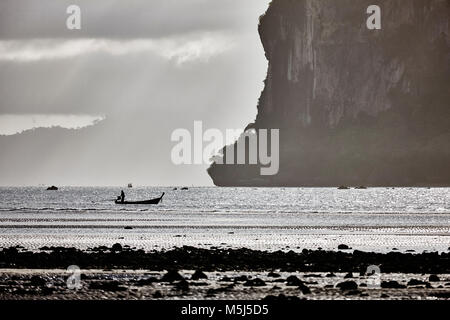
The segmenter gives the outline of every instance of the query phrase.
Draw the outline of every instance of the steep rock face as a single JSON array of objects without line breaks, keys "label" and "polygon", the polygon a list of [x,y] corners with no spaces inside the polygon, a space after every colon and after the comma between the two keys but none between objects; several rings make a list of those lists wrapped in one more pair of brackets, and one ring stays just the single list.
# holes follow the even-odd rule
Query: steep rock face
[{"label": "steep rock face", "polygon": [[[269,64],[265,87],[260,98],[256,120],[249,128],[280,128],[280,171],[275,176],[260,176],[258,166],[213,164],[208,171],[216,185],[307,186],[332,186],[340,184],[385,186],[450,185],[450,51],[449,28],[450,0],[380,0],[376,1],[356,0],[274,0],[260,22],[259,31]],[[366,26],[368,5],[377,4],[381,9],[381,30],[369,30]]]}]

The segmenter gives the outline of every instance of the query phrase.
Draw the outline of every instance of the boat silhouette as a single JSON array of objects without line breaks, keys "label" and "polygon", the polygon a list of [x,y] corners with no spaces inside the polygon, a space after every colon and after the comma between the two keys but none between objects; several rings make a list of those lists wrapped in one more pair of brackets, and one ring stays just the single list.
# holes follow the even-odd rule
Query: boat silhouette
[{"label": "boat silhouette", "polygon": [[119,200],[115,200],[115,203],[120,205],[124,205],[139,204],[137,205],[143,204],[141,205],[148,204],[159,204],[162,200],[162,199],[165,194],[164,191],[161,196],[161,197],[148,200],[138,201],[122,201],[118,199]]}]

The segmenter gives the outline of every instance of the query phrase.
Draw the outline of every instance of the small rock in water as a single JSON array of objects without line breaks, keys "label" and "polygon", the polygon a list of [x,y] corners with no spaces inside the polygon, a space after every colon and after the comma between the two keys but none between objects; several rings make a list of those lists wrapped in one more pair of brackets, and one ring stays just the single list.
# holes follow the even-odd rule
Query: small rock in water
[{"label": "small rock in water", "polygon": [[280,274],[273,272],[269,272],[267,276],[273,278],[279,278],[280,276]]},{"label": "small rock in water", "polygon": [[358,287],[357,283],[354,281],[346,281],[337,284],[336,287],[341,289],[342,291],[351,290],[356,290]]},{"label": "small rock in water", "polygon": [[381,288],[399,289],[402,289],[407,287],[404,285],[399,284],[397,281],[383,281],[381,284]]},{"label": "small rock in water", "polygon": [[353,278],[353,276],[352,272],[347,273],[344,277],[344,279]]},{"label": "small rock in water", "polygon": [[249,280],[243,284],[245,285],[243,286],[264,286],[267,284],[264,281],[258,278],[254,278],[256,279]]},{"label": "small rock in water", "polygon": [[306,295],[306,294],[310,294],[311,292],[310,288],[308,288],[305,284],[301,283],[303,284],[299,285],[298,290],[299,288],[302,292],[302,293]]},{"label": "small rock in water", "polygon": [[125,230],[129,230],[134,229],[132,227],[128,226],[124,227]]},{"label": "small rock in water", "polygon": [[286,280],[286,286],[299,286],[303,285],[303,282],[295,276],[291,275],[293,276],[289,276]]},{"label": "small rock in water", "polygon": [[407,284],[407,286],[411,286],[426,285],[430,283],[427,282],[415,279],[411,279]]},{"label": "small rock in water", "polygon": [[345,293],[346,296],[350,296],[357,295],[361,293],[359,290],[350,290]]},{"label": "small rock in water", "polygon": [[155,299],[161,298],[163,297],[161,291],[157,290],[159,291],[154,292],[152,296],[154,297],[152,298],[157,298]]},{"label": "small rock in water", "polygon": [[338,247],[339,250],[346,250],[351,249],[348,245],[344,244],[340,244]]},{"label": "small rock in water", "polygon": [[137,283],[138,286],[143,286],[150,285],[156,282],[159,282],[157,281],[159,280],[154,277],[148,277],[150,278],[142,279],[138,280]]},{"label": "small rock in water", "polygon": [[175,285],[177,290],[185,291],[189,291],[189,284],[186,280],[182,280]]},{"label": "small rock in water", "polygon": [[112,246],[111,250],[114,252],[122,251],[122,245],[120,243],[116,243]]},{"label": "small rock in water", "polygon": [[191,279],[194,280],[204,279],[208,279],[207,275],[201,271],[199,270],[198,270],[192,275]]},{"label": "small rock in water", "polygon": [[184,280],[184,277],[179,274],[178,271],[174,270],[170,270],[162,277],[161,281],[164,282],[168,282],[179,281]]},{"label": "small rock in water", "polygon": [[95,282],[91,282],[89,286],[90,289],[96,289],[100,290],[116,292],[117,291],[126,291],[127,289],[126,287],[119,285],[121,284],[117,281],[93,281]]},{"label": "small rock in water", "polygon": [[433,274],[431,276],[430,274],[429,281],[432,282],[439,282],[440,280],[440,279],[437,275]]},{"label": "small rock in water", "polygon": [[243,276],[239,276],[234,278],[234,282],[244,282],[248,280],[248,277],[245,275],[241,275]]},{"label": "small rock in water", "polygon": [[30,280],[31,285],[36,286],[45,286],[46,282],[47,281],[43,278],[39,276],[32,276]]},{"label": "small rock in water", "polygon": [[329,273],[325,276],[327,277],[331,278],[329,277],[335,277],[337,276],[333,273]]}]

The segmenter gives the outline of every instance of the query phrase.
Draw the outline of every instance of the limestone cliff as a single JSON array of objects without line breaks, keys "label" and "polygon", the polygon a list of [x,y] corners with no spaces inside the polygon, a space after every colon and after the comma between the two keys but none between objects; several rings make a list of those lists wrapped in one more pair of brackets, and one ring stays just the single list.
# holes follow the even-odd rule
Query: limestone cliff
[{"label": "limestone cliff", "polygon": [[[267,79],[259,101],[257,118],[248,128],[280,128],[280,172],[274,176],[260,176],[258,166],[213,164],[208,171],[216,185],[290,186],[335,186],[340,184],[382,186],[450,185],[450,51],[449,28],[450,0],[274,0],[260,20],[259,31],[268,61]],[[366,25],[368,5],[377,4],[381,9],[381,30],[369,30]]]}]

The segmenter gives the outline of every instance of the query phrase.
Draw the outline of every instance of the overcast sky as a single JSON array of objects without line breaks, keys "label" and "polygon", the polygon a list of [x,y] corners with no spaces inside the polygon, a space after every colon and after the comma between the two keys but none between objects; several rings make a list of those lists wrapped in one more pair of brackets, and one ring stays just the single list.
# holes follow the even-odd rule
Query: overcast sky
[{"label": "overcast sky", "polygon": [[[170,159],[171,148],[176,144],[170,140],[171,134],[177,127],[192,130],[194,120],[202,120],[204,128],[233,129],[243,128],[255,118],[257,101],[263,86],[267,64],[257,30],[258,18],[267,8],[269,0],[71,0],[0,0],[0,185],[122,185],[132,182],[138,185],[212,185],[211,180],[206,172],[207,165],[175,166]],[[67,7],[75,3],[81,7],[81,30],[66,29]]]}]

